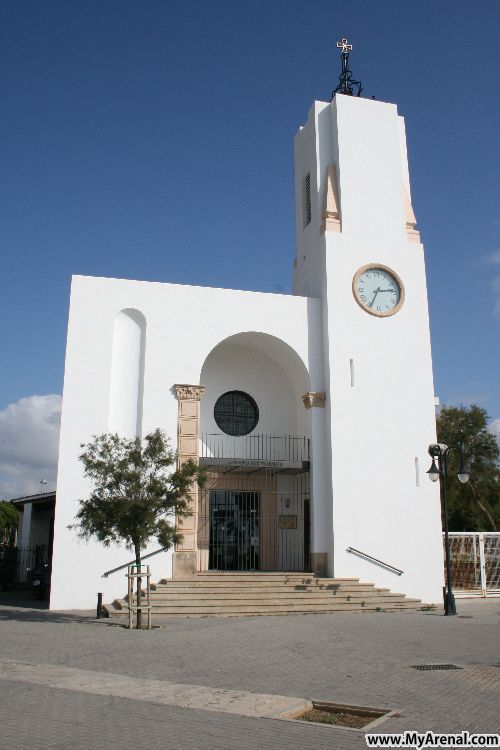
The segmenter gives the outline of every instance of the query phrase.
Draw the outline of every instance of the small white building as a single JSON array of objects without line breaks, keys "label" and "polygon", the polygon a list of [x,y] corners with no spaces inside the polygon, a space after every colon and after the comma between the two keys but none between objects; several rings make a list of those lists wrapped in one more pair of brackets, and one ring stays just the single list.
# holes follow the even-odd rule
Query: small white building
[{"label": "small white building", "polygon": [[130,550],[80,542],[68,527],[74,520],[78,500],[89,492],[78,457],[81,443],[110,430],[126,436],[143,435],[159,426],[177,441],[179,456],[198,457],[209,468],[210,485],[192,497],[193,516],[184,521],[182,547],[150,557],[153,579],[212,570],[302,570],[329,577],[357,577],[432,603],[440,600],[443,582],[439,489],[426,478],[428,444],[436,441],[434,399],[424,254],[411,205],[404,121],[393,104],[339,94],[329,103],[316,101],[295,138],[297,246],[293,275],[293,295],[75,276],[72,285],[65,372],[54,541],[51,608],[91,608],[101,590],[106,602],[125,593],[123,571],[102,580],[102,573],[131,560]]}]

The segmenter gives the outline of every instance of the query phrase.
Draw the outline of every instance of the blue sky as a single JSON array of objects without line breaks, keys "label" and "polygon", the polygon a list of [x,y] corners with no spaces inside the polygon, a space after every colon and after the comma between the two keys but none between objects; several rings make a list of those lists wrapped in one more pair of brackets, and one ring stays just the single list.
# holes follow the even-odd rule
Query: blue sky
[{"label": "blue sky", "polygon": [[[396,103],[406,120],[413,201],[426,252],[436,392],[444,403],[480,403],[494,420],[500,419],[499,334],[500,314],[500,245],[498,241],[498,31],[500,3],[382,0],[341,2],[274,0],[192,2],[108,0],[4,0],[0,7],[2,154],[1,251],[1,350],[0,429],[6,409],[24,399],[61,393],[70,278],[73,273],[288,292],[294,252],[293,136],[314,99],[328,100],[340,74],[336,40],[346,35],[354,46],[350,67],[368,95]],[[9,409],[11,432],[19,418]],[[10,432],[0,440],[5,452]]]}]

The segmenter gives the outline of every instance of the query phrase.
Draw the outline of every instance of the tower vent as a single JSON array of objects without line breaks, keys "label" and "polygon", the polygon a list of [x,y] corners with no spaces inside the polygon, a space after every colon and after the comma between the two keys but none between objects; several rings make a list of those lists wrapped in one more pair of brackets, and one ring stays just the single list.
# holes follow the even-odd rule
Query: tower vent
[{"label": "tower vent", "polygon": [[309,172],[304,179],[304,227],[311,223],[312,216],[311,201],[311,178]]}]

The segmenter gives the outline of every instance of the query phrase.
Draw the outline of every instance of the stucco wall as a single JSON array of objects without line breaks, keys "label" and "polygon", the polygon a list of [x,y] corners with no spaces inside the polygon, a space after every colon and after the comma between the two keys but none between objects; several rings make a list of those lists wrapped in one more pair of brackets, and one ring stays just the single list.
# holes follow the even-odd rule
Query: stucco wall
[{"label": "stucco wall", "polygon": [[[328,527],[330,573],[339,576],[354,576],[434,602],[440,600],[443,577],[439,491],[425,476],[428,465],[427,446],[435,440],[434,395],[423,246],[406,232],[405,194],[409,189],[404,123],[393,104],[337,95],[331,104],[316,102],[310,111],[308,121],[296,136],[296,174],[314,173],[313,222],[304,230],[298,223],[297,262],[293,285],[297,293],[312,293],[322,297],[325,375],[329,398],[325,415],[331,446],[333,495],[330,518],[325,510],[324,524]],[[387,265],[401,277],[407,294],[404,305],[397,314],[383,319],[366,313],[353,298],[352,279],[358,269],[369,262]],[[342,231],[321,233],[319,228],[327,167],[331,163],[336,165]],[[350,545],[405,571],[401,578],[345,552]],[[415,466],[416,459],[419,467],[418,487]],[[302,196],[297,192],[298,212]]]},{"label": "stucco wall", "polygon": [[[324,390],[320,345],[320,306],[318,300],[290,296],[123,280],[85,277],[74,277],[72,287],[64,385],[57,493],[58,500],[55,525],[51,609],[94,607],[97,592],[102,591],[106,602],[126,592],[123,570],[107,579],[100,578],[103,572],[131,559],[130,551],[114,546],[106,548],[95,542],[83,543],[66,527],[73,522],[78,500],[89,492],[77,456],[81,452],[80,444],[108,430],[111,398],[113,335],[116,319],[122,310],[136,310],[145,318],[146,332],[144,359],[144,384],[142,406],[142,434],[160,426],[175,440],[177,433],[177,402],[172,387],[174,383],[197,384],[207,356],[222,341],[241,332],[259,332],[280,340],[286,351],[289,346],[310,374],[310,387],[314,390]],[[163,553],[149,560],[155,580],[171,574],[171,554]],[[288,404],[292,386],[276,364],[273,377],[279,378]],[[295,418],[287,414],[286,419],[292,428]],[[257,357],[270,357],[263,350]],[[152,543],[150,550],[156,549],[158,544]]]},{"label": "stucco wall", "polygon": [[[201,381],[206,389],[201,405],[201,432],[220,433],[213,416],[214,407],[217,400],[223,393],[233,390],[241,390],[250,394],[256,401],[259,411],[259,420],[252,434],[281,435],[309,435],[308,414],[302,402],[301,396],[309,389],[308,384],[307,372],[297,373],[295,389],[285,369],[271,356],[257,347],[257,342],[253,345],[245,345],[247,338],[236,338],[237,343],[232,339],[219,345],[208,357],[204,364],[201,374]],[[294,363],[298,370],[298,363]]]}]

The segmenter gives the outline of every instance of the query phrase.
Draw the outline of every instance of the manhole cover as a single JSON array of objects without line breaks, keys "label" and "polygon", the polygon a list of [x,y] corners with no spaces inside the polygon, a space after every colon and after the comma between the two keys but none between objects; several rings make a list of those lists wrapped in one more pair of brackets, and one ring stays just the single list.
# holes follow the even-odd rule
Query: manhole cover
[{"label": "manhole cover", "polygon": [[426,664],[424,665],[411,665],[411,668],[421,671],[436,670],[453,670],[462,669],[464,668],[453,664]]}]

